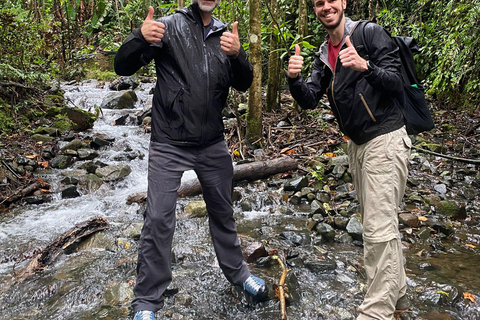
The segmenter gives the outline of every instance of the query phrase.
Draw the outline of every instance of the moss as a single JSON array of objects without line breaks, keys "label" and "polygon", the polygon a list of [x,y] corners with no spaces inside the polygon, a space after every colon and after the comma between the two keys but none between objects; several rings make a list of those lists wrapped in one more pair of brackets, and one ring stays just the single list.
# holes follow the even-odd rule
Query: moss
[{"label": "moss", "polygon": [[55,117],[54,124],[53,122],[53,127],[56,128],[62,132],[65,132],[71,130],[73,126],[73,122],[66,116],[65,115],[57,114]]}]

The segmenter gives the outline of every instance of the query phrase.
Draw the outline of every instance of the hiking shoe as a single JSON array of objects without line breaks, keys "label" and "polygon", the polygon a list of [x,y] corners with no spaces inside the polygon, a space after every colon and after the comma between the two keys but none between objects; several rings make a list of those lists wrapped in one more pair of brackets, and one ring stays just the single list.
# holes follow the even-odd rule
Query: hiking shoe
[{"label": "hiking shoe", "polygon": [[133,320],[156,320],[155,317],[154,312],[150,311],[139,311],[137,312],[136,312]]},{"label": "hiking shoe", "polygon": [[267,297],[268,295],[268,289],[266,285],[264,280],[259,278],[252,275],[251,275],[244,281],[243,286],[244,291],[254,298],[256,300],[261,300]]},{"label": "hiking shoe", "polygon": [[396,311],[401,311],[408,310],[411,308],[411,304],[410,301],[406,295],[404,295],[398,299],[395,307]]}]

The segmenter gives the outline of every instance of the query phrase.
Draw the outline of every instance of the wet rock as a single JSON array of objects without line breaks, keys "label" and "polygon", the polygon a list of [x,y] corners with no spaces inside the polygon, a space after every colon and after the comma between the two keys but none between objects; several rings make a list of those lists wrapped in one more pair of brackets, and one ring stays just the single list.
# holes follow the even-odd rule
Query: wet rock
[{"label": "wet rock", "polygon": [[280,237],[281,238],[291,242],[292,243],[297,246],[299,246],[304,245],[309,243],[309,235],[303,233],[292,231],[284,231],[279,235]]},{"label": "wet rock", "polygon": [[114,283],[109,285],[104,293],[104,298],[105,302],[109,305],[113,305],[126,304],[130,302],[133,298],[133,289],[126,281],[121,283]]},{"label": "wet rock", "polygon": [[109,141],[98,137],[94,137],[90,143],[90,145],[93,149],[97,149],[97,150],[103,147],[111,145],[112,141]]},{"label": "wet rock", "polygon": [[180,306],[178,305],[187,307],[191,305],[193,301],[193,297],[187,293],[180,292],[175,295],[175,305]]},{"label": "wet rock", "polygon": [[330,158],[327,166],[330,170],[336,166],[341,166],[348,167],[349,164],[348,157],[347,155],[341,155],[343,156],[332,157]]},{"label": "wet rock", "polygon": [[93,128],[94,123],[97,118],[94,114],[80,109],[76,109],[65,107],[60,111],[70,119],[73,123],[72,129],[76,131],[85,131]]},{"label": "wet rock", "polygon": [[81,169],[86,170],[87,173],[92,173],[94,174],[96,170],[99,166],[97,166],[93,161],[90,161],[83,163],[77,168]]},{"label": "wet rock", "polygon": [[252,201],[248,199],[243,199],[240,204],[242,211],[247,212],[252,211],[253,207]]},{"label": "wet rock", "polygon": [[323,192],[318,192],[316,196],[316,199],[322,203],[329,203],[331,199],[331,194],[327,192],[321,191]]},{"label": "wet rock", "polygon": [[114,166],[108,166],[100,168],[97,169],[95,173],[98,176],[104,181],[114,181],[122,179],[130,174],[132,170],[130,166],[126,165],[116,165]]},{"label": "wet rock", "polygon": [[62,151],[69,150],[77,150],[81,148],[82,148],[83,144],[82,140],[78,139],[74,139],[61,148]]},{"label": "wet rock", "polygon": [[417,234],[417,235],[420,239],[425,240],[429,239],[431,235],[431,231],[430,228],[423,226],[425,227],[421,227]]},{"label": "wet rock", "polygon": [[410,227],[418,227],[419,223],[418,217],[416,215],[409,213],[401,213],[403,214],[399,214],[399,222],[404,225]]},{"label": "wet rock", "polygon": [[321,222],[323,223],[318,223],[316,227],[316,232],[320,235],[327,241],[333,241],[335,237],[335,231],[332,226],[328,225],[330,224],[325,223]]},{"label": "wet rock", "polygon": [[143,223],[135,223],[131,225],[124,231],[124,234],[128,237],[138,241],[140,239],[141,233],[143,227]]},{"label": "wet rock", "polygon": [[74,159],[72,156],[66,155],[58,155],[49,162],[51,163],[49,163],[52,168],[63,169],[64,169],[70,166],[74,163]]},{"label": "wet rock", "polygon": [[300,190],[308,185],[308,180],[307,178],[302,176],[303,177],[299,177],[292,179],[289,180],[285,183],[284,188],[285,191],[300,191]]},{"label": "wet rock", "polygon": [[81,178],[79,182],[79,185],[81,189],[87,192],[94,192],[98,190],[103,184],[103,180],[96,175],[94,174],[87,174]]},{"label": "wet rock", "polygon": [[445,200],[444,201],[440,201],[436,207],[436,211],[440,214],[442,214],[455,219],[465,219],[466,215],[466,213],[465,208],[460,206],[457,202],[453,201]]},{"label": "wet rock", "polygon": [[92,149],[80,149],[76,152],[78,152],[78,157],[82,160],[92,160],[98,157],[99,155],[100,154],[96,151]]},{"label": "wet rock", "polygon": [[256,241],[251,243],[241,251],[243,251],[244,260],[249,263],[253,262],[257,259],[261,257],[268,256],[266,249],[262,242],[260,242]]},{"label": "wet rock", "polygon": [[442,183],[443,184],[438,184],[434,186],[434,190],[442,195],[445,195],[447,191],[447,187],[446,185]]},{"label": "wet rock", "polygon": [[474,188],[470,187],[462,187],[461,190],[461,195],[466,199],[471,201],[474,200],[477,195],[477,191]]},{"label": "wet rock", "polygon": [[109,87],[110,90],[120,91],[129,89],[133,90],[137,88],[139,86],[139,82],[134,77],[128,76],[123,76],[119,78],[118,78],[111,82],[110,86]]},{"label": "wet rock", "polygon": [[60,135],[60,131],[58,129],[51,127],[47,127],[41,126],[43,127],[40,127],[35,130],[35,134],[45,135],[45,134],[52,137],[57,137]]},{"label": "wet rock", "polygon": [[73,198],[79,197],[80,195],[81,194],[77,191],[77,187],[74,185],[70,185],[72,186],[67,186],[66,188],[62,190],[61,195],[62,195],[62,199]]},{"label": "wet rock", "polygon": [[35,135],[32,135],[32,139],[39,142],[51,142],[55,139],[54,138],[48,135],[37,134],[33,134]]},{"label": "wet rock", "polygon": [[151,118],[151,106],[150,108],[146,108],[146,109],[136,113],[135,115],[137,120],[136,120],[138,125],[140,125],[143,123],[144,119],[148,117]]},{"label": "wet rock", "polygon": [[25,197],[21,200],[28,204],[37,205],[51,202],[52,200],[52,199],[49,195],[45,195],[39,194],[41,195],[34,195]]},{"label": "wet rock", "polygon": [[129,115],[127,114],[128,115],[124,115],[114,120],[114,125],[116,126],[120,126],[128,124],[131,122],[130,119]]},{"label": "wet rock", "polygon": [[333,260],[309,260],[304,262],[306,268],[313,272],[317,274],[332,273],[336,270],[337,266],[335,261]]},{"label": "wet rock", "polygon": [[199,200],[197,201],[192,201],[188,203],[184,210],[185,215],[191,217],[203,217],[207,216],[207,211],[205,202],[203,200]]},{"label": "wet rock", "polygon": [[71,176],[70,176],[63,178],[61,181],[62,184],[67,185],[77,185],[79,181],[79,179],[75,177]]},{"label": "wet rock", "polygon": [[348,226],[349,219],[346,217],[337,215],[337,216],[334,217],[334,225],[337,229],[346,230],[347,224]]},{"label": "wet rock", "polygon": [[437,216],[428,216],[428,220],[425,222],[427,226],[434,230],[438,233],[442,233],[448,236],[449,235],[453,233],[454,233],[454,229],[453,224],[449,221],[445,221],[441,219]]},{"label": "wet rock", "polygon": [[347,233],[346,232],[342,232],[340,233],[335,235],[334,242],[344,244],[350,244],[353,242],[353,238]]},{"label": "wet rock", "polygon": [[101,104],[101,109],[113,109],[117,110],[124,109],[134,109],[135,103],[138,99],[136,93],[131,90],[125,90],[118,92],[111,92],[106,95],[103,100]]},{"label": "wet rock", "polygon": [[355,240],[362,240],[363,238],[362,233],[363,235],[363,227],[360,221],[360,217],[358,216],[353,216],[355,217],[351,217],[346,227],[346,229],[350,236]]}]

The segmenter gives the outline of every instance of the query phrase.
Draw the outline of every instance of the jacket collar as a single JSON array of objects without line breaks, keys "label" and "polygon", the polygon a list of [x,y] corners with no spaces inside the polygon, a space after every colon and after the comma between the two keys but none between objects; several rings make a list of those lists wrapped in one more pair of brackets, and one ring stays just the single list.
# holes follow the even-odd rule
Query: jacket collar
[{"label": "jacket collar", "polygon": [[[325,41],[320,45],[318,53],[316,55],[328,66],[333,70],[333,66],[330,66],[330,65],[328,61],[328,43],[329,35],[327,34]],[[341,44],[342,48],[345,42],[345,37],[351,34],[356,27],[360,21],[354,21],[349,18],[345,17],[345,30],[342,41],[342,46]]]}]

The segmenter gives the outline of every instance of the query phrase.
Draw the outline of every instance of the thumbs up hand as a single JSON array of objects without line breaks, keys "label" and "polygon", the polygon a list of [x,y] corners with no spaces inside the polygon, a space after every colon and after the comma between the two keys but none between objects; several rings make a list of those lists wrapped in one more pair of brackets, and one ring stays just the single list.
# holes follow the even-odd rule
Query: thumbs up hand
[{"label": "thumbs up hand", "polygon": [[345,43],[347,46],[347,48],[340,51],[339,54],[340,61],[343,67],[348,67],[356,71],[365,72],[368,68],[366,60],[359,56],[355,48],[352,44],[350,40],[350,36],[345,37]]},{"label": "thumbs up hand", "polygon": [[238,32],[238,21],[235,21],[232,26],[232,32],[225,31],[220,38],[220,42],[221,48],[228,56],[237,57],[240,51],[240,46],[241,48]]},{"label": "thumbs up hand", "polygon": [[304,57],[300,55],[301,50],[299,44],[295,45],[295,55],[291,56],[289,60],[288,69],[288,76],[291,78],[297,78],[300,73],[301,73],[304,61]]},{"label": "thumbs up hand", "polygon": [[163,37],[165,32],[165,25],[161,22],[155,21],[153,17],[154,15],[154,9],[151,5],[149,8],[149,12],[141,28],[141,32],[145,39],[150,43],[159,43]]}]

